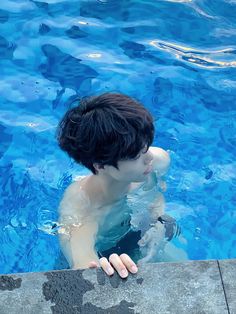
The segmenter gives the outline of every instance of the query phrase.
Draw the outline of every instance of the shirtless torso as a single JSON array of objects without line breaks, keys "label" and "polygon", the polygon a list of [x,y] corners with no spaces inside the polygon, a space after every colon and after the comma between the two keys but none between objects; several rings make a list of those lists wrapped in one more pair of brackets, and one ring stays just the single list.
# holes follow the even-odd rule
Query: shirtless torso
[{"label": "shirtless torso", "polygon": [[[110,166],[100,169],[98,175],[89,175],[71,184],[66,190],[60,205],[59,210],[60,222],[62,226],[60,234],[60,240],[63,252],[72,268],[86,268],[91,266],[91,260],[95,263],[99,264],[99,259],[95,250],[95,241],[99,228],[99,224],[102,219],[110,213],[115,204],[131,194],[142,186],[142,191],[149,191],[153,186],[159,184],[160,189],[165,190],[165,185],[161,179],[167,170],[170,162],[169,156],[163,149],[151,146],[147,152],[140,154],[138,159],[120,162],[118,170]],[[151,215],[154,219],[164,213],[164,199],[163,194],[157,191],[156,196],[150,203],[149,207]],[[108,263],[103,267],[102,268],[108,267]],[[155,177],[152,175],[155,171]]]}]

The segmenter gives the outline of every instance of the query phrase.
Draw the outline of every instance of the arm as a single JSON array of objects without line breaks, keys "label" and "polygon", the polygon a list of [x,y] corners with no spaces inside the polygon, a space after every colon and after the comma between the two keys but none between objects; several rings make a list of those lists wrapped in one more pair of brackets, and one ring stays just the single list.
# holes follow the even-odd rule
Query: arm
[{"label": "arm", "polygon": [[[166,191],[166,185],[162,177],[167,171],[169,167],[170,162],[170,158],[168,153],[164,150],[162,148],[156,147],[150,147],[149,149],[153,157],[152,165],[153,167],[153,171],[150,175],[147,182],[148,189],[154,185],[158,184],[162,191]],[[154,200],[149,206],[151,216],[156,222],[156,219],[160,216],[164,214],[165,202],[164,195],[160,192],[158,192]]]},{"label": "arm", "polygon": [[[156,174],[157,182],[159,186],[163,192],[166,191],[166,184],[164,180],[162,178],[166,173],[168,170],[170,163],[170,159],[169,155],[166,151],[161,148],[157,147],[150,147],[149,149],[153,156],[153,170],[154,170]],[[155,228],[160,231],[160,232],[163,236],[163,226],[158,220],[157,222],[158,217],[159,217],[164,214],[165,208],[165,199],[163,193],[159,192],[158,192],[153,202],[149,205],[149,209],[151,217],[153,220]]]},{"label": "arm", "polygon": [[157,218],[164,214],[165,206],[165,199],[162,192],[158,192],[153,202],[149,205],[149,209],[151,217],[156,223],[157,219]]},{"label": "arm", "polygon": [[165,192],[167,188],[166,186],[166,182],[164,181],[162,177],[165,175],[169,168],[170,162],[170,157],[167,151],[163,150],[162,148],[156,147],[150,147],[149,149],[153,156],[153,163],[152,161],[153,168],[154,172],[155,170],[157,182],[160,188],[163,192]]},{"label": "arm", "polygon": [[[149,207],[151,216],[154,222],[153,226],[157,229],[163,229],[163,226],[165,226],[165,236],[170,240],[175,234],[179,234],[180,230],[176,223],[175,219],[165,214],[165,199],[163,193],[158,192],[153,202]],[[150,147],[151,151],[153,155],[153,168],[157,175],[157,182],[162,191],[165,192],[166,190],[166,185],[162,177],[167,171],[169,167],[170,163],[170,158],[168,153],[164,150],[160,148],[156,147]]]},{"label": "arm", "polygon": [[151,220],[150,227],[139,241],[138,243],[144,256],[139,262],[140,263],[151,262],[155,261],[155,258],[158,252],[164,247],[165,231],[164,225],[157,219],[164,214],[165,202],[164,196],[161,192],[157,192],[157,194],[153,202],[149,205],[149,209]]},{"label": "arm", "polygon": [[162,148],[156,147],[150,147],[149,149],[153,156],[153,163],[152,161],[153,168],[157,173],[158,176],[161,177],[167,173],[170,163],[170,157],[167,151],[163,150]]},{"label": "arm", "polygon": [[148,207],[150,214],[151,220],[150,227],[139,241],[138,243],[144,256],[138,263],[143,263],[153,261],[155,261],[155,258],[158,252],[164,247],[165,231],[164,225],[157,219],[164,214],[165,202],[164,196],[161,192],[157,192],[156,196],[153,202]]},{"label": "arm", "polygon": [[59,238],[62,250],[71,268],[88,268],[91,261],[99,261],[96,253],[94,249],[96,233],[97,235],[98,224],[92,212],[89,211],[89,202],[88,200],[78,187],[79,184],[73,183],[66,191],[60,204],[59,211],[59,219],[61,226],[59,230]]},{"label": "arm", "polygon": [[67,226],[67,230],[66,233],[61,232],[59,237],[62,250],[64,254],[70,265],[70,267],[75,269],[88,268],[91,262],[92,261],[99,262],[98,257],[94,249],[95,238],[97,231],[97,222],[92,222],[79,226],[79,227],[71,225],[72,226]]},{"label": "arm", "polygon": [[[122,254],[119,256],[116,254],[111,254],[108,259],[104,257],[99,259],[94,249],[96,235],[98,228],[98,216],[93,210],[89,211],[90,208],[88,199],[79,197],[79,191],[77,186],[74,190],[72,185],[66,192],[60,204],[59,211],[61,227],[59,231],[61,247],[64,254],[72,268],[91,268],[101,266],[104,271],[109,275],[113,274],[115,269],[123,279],[128,276],[128,271],[135,273],[137,272],[137,268],[135,264],[127,254]],[[81,205],[85,204],[85,206]]]}]

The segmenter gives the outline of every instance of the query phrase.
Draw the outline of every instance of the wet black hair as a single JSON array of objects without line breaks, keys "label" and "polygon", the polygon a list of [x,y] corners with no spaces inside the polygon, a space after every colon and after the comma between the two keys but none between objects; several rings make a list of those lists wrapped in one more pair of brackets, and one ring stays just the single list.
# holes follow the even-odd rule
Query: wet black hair
[{"label": "wet black hair", "polygon": [[153,141],[154,133],[153,119],[150,113],[144,106],[134,99],[123,94],[113,93],[106,93],[101,95],[82,99],[77,106],[67,111],[58,126],[57,133],[58,142],[61,149],[67,152],[69,156],[79,163],[91,170],[94,174],[98,174],[93,164],[97,164],[101,166],[108,165],[115,166],[118,170],[118,161],[132,159],[136,157],[143,148],[150,146]]}]

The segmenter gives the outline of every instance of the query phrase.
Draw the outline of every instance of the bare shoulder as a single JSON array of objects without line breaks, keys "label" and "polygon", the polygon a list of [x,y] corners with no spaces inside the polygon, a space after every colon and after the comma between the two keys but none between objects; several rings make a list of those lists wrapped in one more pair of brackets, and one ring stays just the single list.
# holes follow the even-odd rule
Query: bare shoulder
[{"label": "bare shoulder", "polygon": [[59,206],[58,211],[61,218],[62,220],[62,217],[67,217],[69,216],[74,217],[76,216],[81,218],[82,216],[87,215],[87,210],[89,207],[89,199],[85,193],[81,188],[81,180],[74,182],[68,186],[68,187],[65,191]]},{"label": "bare shoulder", "polygon": [[63,200],[65,198],[71,198],[76,197],[77,194],[81,187],[81,180],[76,180],[78,181],[75,181],[68,186],[65,191],[63,196]]},{"label": "bare shoulder", "polygon": [[159,147],[157,147],[151,146],[149,149],[152,154],[153,154],[154,160],[154,161],[158,160],[166,163],[167,164],[171,163],[170,162],[170,158],[169,153],[165,150]]},{"label": "bare shoulder", "polygon": [[70,202],[72,203],[76,203],[81,196],[81,183],[80,181],[76,181],[72,183],[66,188],[66,189],[64,193],[63,197],[61,201],[60,206],[63,206],[65,202],[66,203]]},{"label": "bare shoulder", "polygon": [[153,170],[157,172],[158,176],[163,176],[167,171],[169,167],[170,163],[170,157],[168,152],[163,149],[159,147],[153,147],[153,146],[149,148],[149,149],[153,156]]}]

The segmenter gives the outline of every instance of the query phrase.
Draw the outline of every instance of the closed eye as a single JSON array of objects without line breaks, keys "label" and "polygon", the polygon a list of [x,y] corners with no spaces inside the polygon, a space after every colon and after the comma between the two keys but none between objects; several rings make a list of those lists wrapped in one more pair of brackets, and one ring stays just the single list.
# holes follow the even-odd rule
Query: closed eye
[{"label": "closed eye", "polygon": [[143,154],[147,153],[147,152],[149,148],[146,144],[144,148],[141,152],[141,153],[139,153],[135,158],[134,156],[133,160],[136,160],[140,158],[141,156],[141,154]]}]

